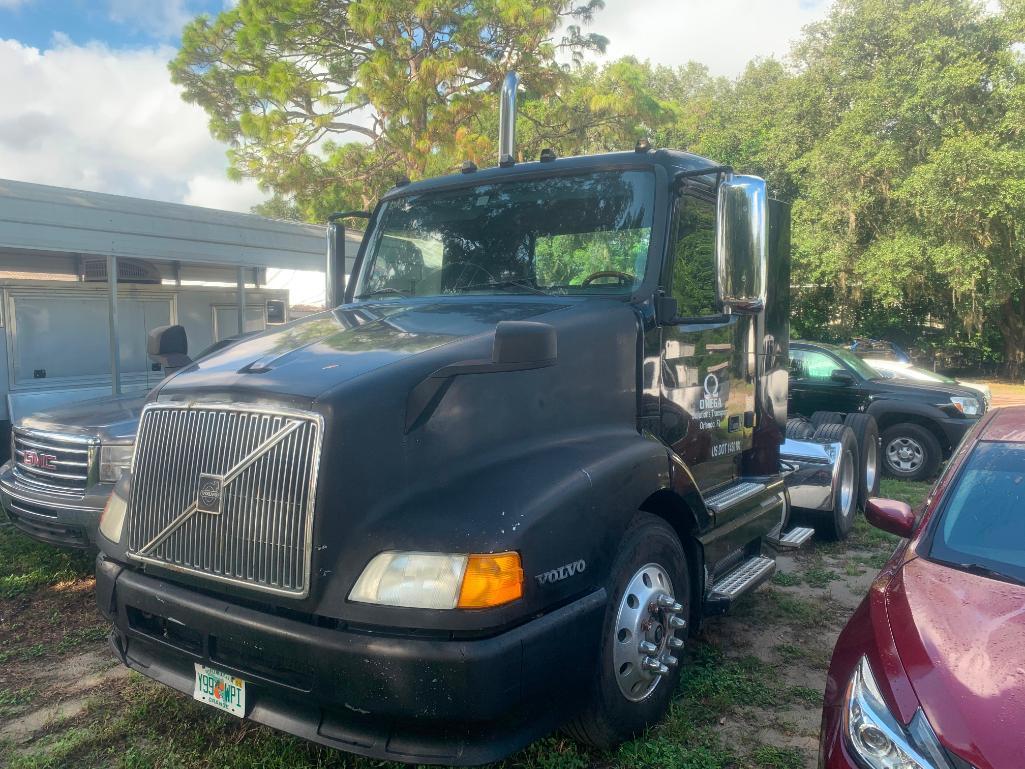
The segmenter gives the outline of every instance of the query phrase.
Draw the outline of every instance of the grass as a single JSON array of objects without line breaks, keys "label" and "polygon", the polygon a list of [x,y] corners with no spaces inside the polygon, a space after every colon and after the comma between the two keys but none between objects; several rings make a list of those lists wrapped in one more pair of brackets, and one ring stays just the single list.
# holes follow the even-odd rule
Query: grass
[{"label": "grass", "polygon": [[64,550],[31,541],[8,526],[0,530],[0,598],[9,599],[32,591],[39,587],[91,576],[94,568],[93,557],[85,552]]},{"label": "grass", "polygon": [[932,487],[932,483],[907,481],[890,478],[882,478],[880,486],[880,492],[879,496],[903,501],[915,508],[924,501]]}]

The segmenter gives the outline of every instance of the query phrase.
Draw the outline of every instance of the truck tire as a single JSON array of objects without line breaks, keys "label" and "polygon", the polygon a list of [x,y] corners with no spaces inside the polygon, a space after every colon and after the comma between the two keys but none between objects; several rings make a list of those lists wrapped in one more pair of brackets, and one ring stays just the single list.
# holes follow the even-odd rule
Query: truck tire
[{"label": "truck tire", "polygon": [[785,432],[785,436],[790,439],[797,440],[808,440],[814,435],[815,428],[808,420],[801,418],[791,418],[787,420]]},{"label": "truck tire", "polygon": [[858,444],[853,431],[847,426],[840,424],[824,424],[817,428],[813,439],[818,441],[839,442],[841,446],[839,474],[839,479],[833,494],[831,510],[827,516],[822,516],[816,527],[819,533],[826,539],[836,541],[846,539],[852,529],[857,508],[860,478]]},{"label": "truck tire", "polygon": [[[596,748],[608,749],[640,733],[665,716],[680,676],[680,650],[688,629],[671,627],[671,620],[689,622],[692,602],[691,577],[686,553],[673,528],[656,516],[641,512],[634,517],[616,556],[607,585],[609,599],[604,620],[597,670],[580,711],[564,728],[574,740]],[[640,649],[641,642],[655,644],[655,649]],[[656,663],[664,667],[658,670],[651,669]]]},{"label": "truck tire", "polygon": [[833,411],[818,411],[813,413],[810,420],[812,425],[816,428],[822,425],[831,424],[837,424],[842,425],[844,422],[844,416],[842,413]]},{"label": "truck tire", "polygon": [[858,509],[863,511],[869,497],[878,496],[880,479],[879,436],[878,426],[874,418],[870,415],[859,413],[852,413],[845,416],[844,424],[853,431],[858,445],[859,467],[859,476]]},{"label": "truck tire", "polygon": [[887,428],[882,435],[882,465],[885,472],[891,476],[902,480],[921,481],[932,478],[936,473],[942,458],[942,450],[939,443],[931,431],[920,425],[912,423],[901,423]]}]

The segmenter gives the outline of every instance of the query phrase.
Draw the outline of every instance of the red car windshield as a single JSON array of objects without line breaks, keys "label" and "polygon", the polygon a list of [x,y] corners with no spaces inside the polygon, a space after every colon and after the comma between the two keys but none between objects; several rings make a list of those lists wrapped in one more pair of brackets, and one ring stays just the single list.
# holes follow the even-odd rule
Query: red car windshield
[{"label": "red car windshield", "polygon": [[1025,443],[981,442],[975,447],[958,476],[934,527],[929,554],[931,559],[996,578],[1025,583]]}]

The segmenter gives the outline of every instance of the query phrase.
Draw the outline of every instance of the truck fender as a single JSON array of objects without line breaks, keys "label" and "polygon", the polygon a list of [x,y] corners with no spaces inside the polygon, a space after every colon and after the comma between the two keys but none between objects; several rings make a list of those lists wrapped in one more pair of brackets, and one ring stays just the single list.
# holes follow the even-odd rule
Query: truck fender
[{"label": "truck fender", "polygon": [[[666,446],[629,430],[559,438],[547,437],[543,445],[504,446],[501,455],[445,479],[442,494],[436,484],[387,498],[379,508],[367,510],[356,529],[352,530],[344,558],[322,553],[317,567],[335,573],[318,601],[318,613],[368,625],[477,630],[501,627],[606,587],[609,571],[625,531],[643,504],[658,491],[671,489]],[[482,612],[460,613],[368,606],[346,601],[348,592],[367,563],[378,553],[390,550],[457,553],[519,552],[523,571],[523,599],[508,606]]]},{"label": "truck fender", "polygon": [[875,418],[879,426],[880,436],[889,425],[901,422],[910,422],[922,425],[932,432],[943,449],[948,450],[952,448],[943,430],[938,424],[938,420],[943,420],[946,416],[937,406],[925,403],[917,403],[909,401],[893,401],[883,399],[872,402],[864,412]]}]

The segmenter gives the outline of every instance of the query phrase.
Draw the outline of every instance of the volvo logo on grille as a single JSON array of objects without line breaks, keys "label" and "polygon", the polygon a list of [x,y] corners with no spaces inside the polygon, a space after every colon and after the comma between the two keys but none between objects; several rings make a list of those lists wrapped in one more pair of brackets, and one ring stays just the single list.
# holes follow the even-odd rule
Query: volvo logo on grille
[{"label": "volvo logo on grille", "polygon": [[207,474],[200,474],[199,481],[199,489],[196,507],[198,512],[213,514],[221,514],[221,510],[223,483],[223,479],[219,476]]},{"label": "volvo logo on grille", "polygon": [[28,449],[23,452],[22,461],[26,466],[43,470],[53,471],[57,469],[56,461],[57,457],[51,454],[47,454]]}]

